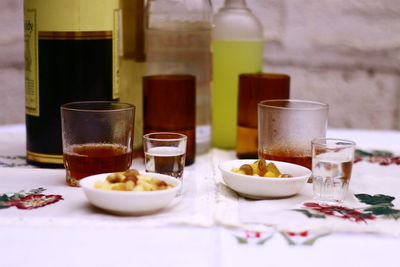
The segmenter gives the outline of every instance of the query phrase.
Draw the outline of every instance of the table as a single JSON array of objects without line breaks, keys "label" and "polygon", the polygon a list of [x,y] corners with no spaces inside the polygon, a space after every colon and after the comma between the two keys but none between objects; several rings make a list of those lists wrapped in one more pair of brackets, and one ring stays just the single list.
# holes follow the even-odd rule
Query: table
[{"label": "table", "polygon": [[[173,223],[174,219],[165,214],[152,220],[129,218],[100,214],[89,218],[92,214],[84,212],[87,206],[80,207],[83,213],[72,210],[65,211],[65,207],[84,198],[79,188],[67,188],[62,186],[63,170],[45,170],[19,166],[12,168],[0,168],[0,194],[13,188],[22,188],[29,189],[43,184],[36,184],[38,180],[50,181],[42,176],[56,177],[47,187],[64,194],[64,200],[37,210],[34,216],[26,210],[0,210],[0,246],[1,266],[175,266],[282,266],[298,265],[303,266],[332,266],[356,264],[362,266],[398,266],[397,253],[400,247],[400,239],[398,235],[334,232],[316,239],[314,244],[302,244],[316,236],[309,232],[277,232],[272,229],[263,232],[249,231],[242,227],[230,226],[225,219],[217,220],[221,210],[221,187],[213,178],[218,175],[213,166],[217,155],[229,155],[229,151],[214,151],[196,158],[196,164],[187,168],[184,172],[194,177],[187,179],[203,179],[208,182],[194,183],[188,182],[186,194],[195,193],[202,197],[200,201],[193,198],[186,199],[193,207],[183,207],[179,210],[172,210],[179,222]],[[327,136],[344,138],[356,141],[359,148],[390,150],[400,155],[400,132],[392,131],[377,131],[330,129]],[[0,126],[0,162],[23,164],[23,159],[6,159],[4,154],[24,155],[25,147],[25,134],[23,125]],[[30,180],[25,179],[25,173],[30,173],[37,178]],[[140,167],[140,160],[133,163]],[[53,219],[45,218],[47,213]],[[399,164],[390,168],[400,168]],[[157,225],[156,220],[164,222]]]}]

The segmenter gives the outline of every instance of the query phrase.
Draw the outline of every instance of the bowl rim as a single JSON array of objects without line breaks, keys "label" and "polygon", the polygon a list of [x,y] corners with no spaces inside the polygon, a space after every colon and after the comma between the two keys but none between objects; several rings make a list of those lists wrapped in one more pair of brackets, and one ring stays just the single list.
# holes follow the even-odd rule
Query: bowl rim
[{"label": "bowl rim", "polygon": [[121,196],[125,195],[138,196],[145,195],[147,196],[152,195],[167,194],[167,193],[179,190],[182,184],[182,182],[176,178],[168,175],[156,173],[152,173],[143,171],[139,171],[140,174],[148,175],[152,176],[157,179],[173,183],[174,187],[168,189],[149,191],[128,191],[110,190],[106,190],[93,187],[94,183],[91,182],[96,180],[100,177],[104,177],[103,180],[110,174],[115,173],[115,172],[108,173],[104,173],[93,175],[83,178],[79,181],[80,187],[86,190],[93,192],[104,194],[117,195],[121,195]]},{"label": "bowl rim", "polygon": [[305,167],[300,165],[287,162],[270,160],[265,160],[268,162],[276,163],[278,165],[282,164],[296,167],[305,170],[307,173],[303,175],[299,176],[289,177],[281,177],[283,178],[275,177],[267,177],[255,176],[237,173],[231,171],[228,167],[232,168],[237,166],[232,165],[235,162],[244,162],[241,164],[247,164],[250,162],[252,163],[259,159],[233,159],[235,160],[230,160],[224,161],[219,164],[219,169],[223,172],[229,173],[229,174],[248,179],[267,181],[290,181],[307,179],[312,175],[312,171],[309,169]]}]

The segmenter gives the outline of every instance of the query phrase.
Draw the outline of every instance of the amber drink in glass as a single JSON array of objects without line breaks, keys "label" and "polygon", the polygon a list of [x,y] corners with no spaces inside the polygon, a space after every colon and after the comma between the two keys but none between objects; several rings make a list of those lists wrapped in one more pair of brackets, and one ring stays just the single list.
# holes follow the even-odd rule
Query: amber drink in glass
[{"label": "amber drink in glass", "polygon": [[259,147],[258,151],[260,157],[269,160],[274,160],[288,162],[301,165],[311,170],[312,166],[311,145],[311,141],[316,138],[325,138],[327,126],[328,109],[328,105],[323,103],[310,101],[285,99],[279,100],[269,100],[263,101],[258,104],[258,113]]},{"label": "amber drink in glass", "polygon": [[134,123],[134,117],[135,107],[129,104],[107,101],[88,101],[84,102],[78,102],[68,103],[61,106],[62,133],[64,165],[66,170],[66,181],[69,186],[79,186],[79,180],[83,178],[94,174],[125,171],[129,168],[132,162],[132,154]]}]

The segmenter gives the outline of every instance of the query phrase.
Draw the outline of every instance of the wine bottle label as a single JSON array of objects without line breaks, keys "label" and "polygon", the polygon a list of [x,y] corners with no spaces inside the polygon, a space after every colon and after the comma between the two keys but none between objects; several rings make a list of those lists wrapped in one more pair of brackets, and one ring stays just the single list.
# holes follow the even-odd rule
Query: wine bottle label
[{"label": "wine bottle label", "polygon": [[[25,0],[24,24],[25,54],[25,97],[26,115],[40,116],[41,96],[43,78],[47,79],[50,73],[43,73],[42,63],[49,65],[70,67],[67,63],[63,63],[60,58],[54,57],[49,60],[49,54],[53,56],[60,55],[68,50],[70,56],[75,48],[73,57],[67,59],[78,61],[90,60],[85,54],[83,43],[92,43],[85,48],[92,54],[98,52],[98,58],[107,57],[111,59],[110,64],[103,62],[97,67],[89,67],[93,73],[92,78],[103,75],[111,77],[112,99],[118,99],[120,87],[119,68],[120,32],[120,23],[121,11],[118,5],[118,0],[100,0],[94,4],[92,0],[64,0],[60,1],[46,0]],[[70,71],[58,68],[53,70],[58,76],[51,79],[60,83],[60,76]],[[51,90],[60,90],[53,82]],[[94,78],[91,83],[95,84],[101,81]],[[79,50],[81,50],[81,59],[77,58]],[[90,61],[94,66],[100,61]],[[77,45],[71,43],[72,40],[77,41]],[[90,49],[92,44],[98,49]],[[102,72],[96,72],[103,66]],[[109,51],[104,54],[106,47]],[[75,69],[76,74],[81,70]],[[46,49],[52,45],[50,51]],[[98,44],[103,42],[103,46]],[[42,59],[43,54],[46,59]],[[81,87],[85,85],[81,82]]]},{"label": "wine bottle label", "polygon": [[120,24],[122,11],[119,9],[114,9],[113,18],[113,34],[112,38],[113,42],[113,51],[112,49],[113,57],[113,72],[112,76],[113,80],[113,99],[118,99],[120,96],[120,65],[119,58],[121,53],[118,51],[122,50],[121,46],[119,45],[121,44],[120,37]]},{"label": "wine bottle label", "polygon": [[33,116],[39,116],[39,102],[38,79],[37,56],[37,35],[36,10],[29,9],[25,11],[24,28],[25,55],[25,99],[26,113]]}]

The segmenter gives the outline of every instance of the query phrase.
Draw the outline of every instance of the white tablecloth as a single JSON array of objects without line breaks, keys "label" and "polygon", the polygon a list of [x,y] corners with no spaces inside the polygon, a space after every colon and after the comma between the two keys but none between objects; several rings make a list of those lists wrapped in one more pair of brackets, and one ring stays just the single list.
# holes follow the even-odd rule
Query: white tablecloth
[{"label": "white tablecloth", "polygon": [[[249,215],[255,213],[243,213],[243,209],[256,209],[254,202],[237,197],[235,193],[221,184],[215,167],[222,153],[231,157],[234,153],[216,150],[196,158],[196,164],[186,169],[186,183],[182,203],[151,217],[120,217],[107,214],[92,208],[86,201],[80,189],[64,186],[64,170],[33,169],[24,165],[24,160],[17,157],[25,154],[25,140],[24,127],[21,125],[0,127],[0,162],[19,166],[12,168],[0,168],[0,193],[31,189],[42,186],[46,188],[45,194],[62,194],[64,200],[36,210],[20,210],[13,208],[0,210],[0,234],[2,243],[0,246],[1,266],[112,266],[244,266],[257,265],[280,266],[298,265],[303,266],[336,266],[345,262],[355,262],[364,266],[398,266],[396,253],[400,247],[400,238],[389,235],[368,234],[364,232],[356,233],[309,231],[305,228],[294,228],[295,232],[285,231],[290,229],[272,227],[260,222],[262,232],[248,230],[257,230],[257,221]],[[360,148],[367,149],[385,149],[400,154],[400,132],[386,131],[330,130],[328,136],[345,138],[355,140]],[[384,193],[396,193],[396,188],[389,188]],[[359,168],[370,163],[360,162]],[[140,168],[141,161],[135,161],[136,166]],[[400,209],[398,199],[393,203]],[[332,255],[338,255],[337,261],[332,259]],[[363,183],[357,181],[358,186],[362,188]],[[388,229],[387,234],[395,234]],[[258,201],[263,208],[263,201]]]}]

